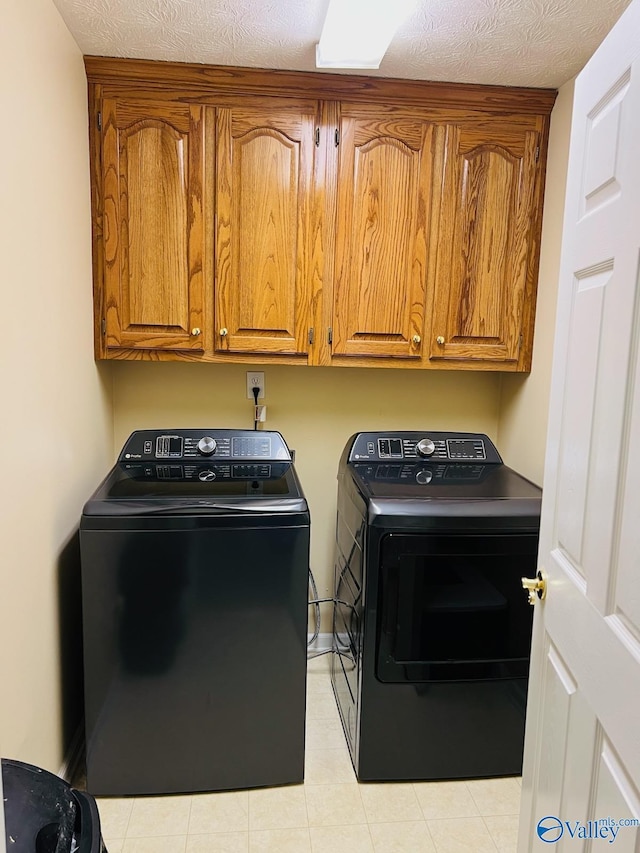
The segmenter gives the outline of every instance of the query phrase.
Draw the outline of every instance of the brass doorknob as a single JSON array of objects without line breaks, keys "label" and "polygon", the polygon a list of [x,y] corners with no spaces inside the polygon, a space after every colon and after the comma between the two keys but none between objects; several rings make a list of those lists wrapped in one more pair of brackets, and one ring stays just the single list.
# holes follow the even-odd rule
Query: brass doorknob
[{"label": "brass doorknob", "polygon": [[417,335],[417,334],[413,336],[412,339],[413,344],[417,345],[420,344],[421,340],[421,339],[420,335]]},{"label": "brass doorknob", "polygon": [[201,329],[197,327],[194,327],[191,331],[191,335],[194,336],[199,336],[201,333]]},{"label": "brass doorknob", "polygon": [[227,336],[228,334],[228,329],[226,328],[221,328],[220,331],[220,336],[223,337]]},{"label": "brass doorknob", "polygon": [[547,578],[545,573],[539,570],[536,577],[534,578],[523,577],[521,580],[523,589],[528,590],[528,600],[531,605],[533,605],[539,600],[545,600],[547,589]]},{"label": "brass doorknob", "polygon": [[437,336],[436,341],[439,345],[443,345],[445,342],[445,338],[442,336]]}]

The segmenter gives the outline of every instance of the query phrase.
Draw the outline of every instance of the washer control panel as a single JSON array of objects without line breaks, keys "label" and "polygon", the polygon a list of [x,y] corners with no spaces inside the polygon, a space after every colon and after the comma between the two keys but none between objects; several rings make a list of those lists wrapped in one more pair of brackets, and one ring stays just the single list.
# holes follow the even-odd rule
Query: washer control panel
[{"label": "washer control panel", "polygon": [[348,458],[349,462],[401,460],[414,461],[425,460],[463,462],[501,463],[502,460],[490,439],[485,434],[404,431],[395,433],[360,433],[352,437]]},{"label": "washer control panel", "polygon": [[274,461],[292,461],[292,455],[280,433],[272,431],[242,430],[211,430],[186,430],[164,431],[143,430],[134,432],[127,441],[119,457],[118,462],[143,461],[153,462],[157,460],[166,461],[169,465],[180,462],[214,460],[228,461],[253,460],[265,462]]}]

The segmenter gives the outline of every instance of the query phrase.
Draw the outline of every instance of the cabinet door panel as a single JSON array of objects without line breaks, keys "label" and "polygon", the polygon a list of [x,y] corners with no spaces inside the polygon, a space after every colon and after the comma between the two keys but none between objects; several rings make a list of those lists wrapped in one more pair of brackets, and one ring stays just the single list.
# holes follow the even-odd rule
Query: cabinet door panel
[{"label": "cabinet door panel", "polygon": [[309,306],[309,244],[312,199],[315,115],[232,108],[217,110],[217,222],[216,245],[216,348],[221,351],[295,354],[307,352]]},{"label": "cabinet door panel", "polygon": [[202,334],[191,334],[203,325],[203,262],[202,175],[203,133],[202,108],[171,104],[137,104],[106,100],[104,104],[104,139],[103,143],[106,322],[107,347],[203,350]]},{"label": "cabinet door panel", "polygon": [[432,359],[478,359],[491,361],[516,362],[519,358],[526,300],[532,288],[530,259],[535,223],[534,198],[538,133],[533,130],[508,131],[497,128],[490,134],[484,126],[481,134],[472,128],[448,127],[446,147],[447,151],[438,242],[438,255],[430,354]]},{"label": "cabinet door panel", "polygon": [[391,114],[385,117],[381,107],[379,119],[342,113],[339,161],[333,355],[420,357],[424,321],[428,247],[427,238],[430,216],[433,149],[433,126],[418,118]]}]

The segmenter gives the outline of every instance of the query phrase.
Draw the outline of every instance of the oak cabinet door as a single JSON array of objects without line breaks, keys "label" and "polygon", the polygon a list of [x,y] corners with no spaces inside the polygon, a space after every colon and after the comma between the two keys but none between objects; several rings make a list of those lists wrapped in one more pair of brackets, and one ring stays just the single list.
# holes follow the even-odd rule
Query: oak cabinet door
[{"label": "oak cabinet door", "polygon": [[341,108],[337,200],[336,251],[332,354],[340,356],[417,358],[421,356],[425,311],[435,137],[433,125],[416,112],[389,107],[343,104]]},{"label": "oak cabinet door", "polygon": [[309,348],[311,301],[311,230],[314,216],[313,187],[317,106],[280,110],[267,104],[218,108],[217,113],[216,145],[217,149],[215,299],[216,324],[215,347],[217,352],[297,355],[307,353]]},{"label": "oak cabinet door", "polygon": [[528,369],[524,362],[531,345],[536,268],[535,235],[539,233],[539,220],[536,161],[540,135],[530,119],[510,125],[493,118],[484,122],[448,126],[441,209],[437,237],[438,243],[433,316],[428,354],[432,360],[481,360],[489,362],[520,363],[517,369]]},{"label": "oak cabinet door", "polygon": [[139,103],[125,100],[107,99],[103,102],[103,205],[106,344],[109,348],[143,348],[149,350],[203,350],[204,292],[203,269],[204,241],[202,192],[204,123],[202,107],[164,102]]}]

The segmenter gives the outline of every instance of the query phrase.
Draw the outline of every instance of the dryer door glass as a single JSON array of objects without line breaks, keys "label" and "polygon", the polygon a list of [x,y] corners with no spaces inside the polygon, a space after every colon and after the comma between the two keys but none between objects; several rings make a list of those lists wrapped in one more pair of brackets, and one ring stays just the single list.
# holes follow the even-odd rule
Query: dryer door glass
[{"label": "dryer door glass", "polygon": [[377,651],[376,674],[382,682],[443,682],[527,677],[531,637],[532,610],[521,587],[521,576],[536,574],[538,534],[476,535],[432,535],[390,534],[382,539],[378,595]]}]

